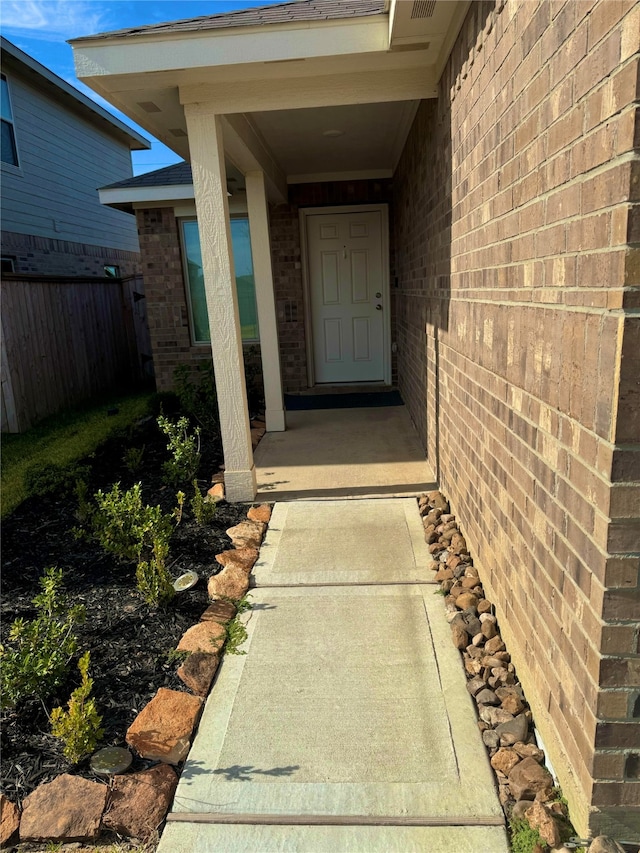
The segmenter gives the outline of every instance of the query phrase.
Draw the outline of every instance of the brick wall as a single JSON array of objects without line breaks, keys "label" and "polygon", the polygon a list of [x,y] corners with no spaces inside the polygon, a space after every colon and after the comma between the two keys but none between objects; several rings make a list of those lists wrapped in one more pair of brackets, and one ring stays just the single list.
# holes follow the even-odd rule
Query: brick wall
[{"label": "brick wall", "polygon": [[630,0],[569,0],[565,2],[473,2],[441,80],[438,100],[422,104],[394,179],[399,383],[443,489],[450,497],[491,598],[579,832],[607,830],[621,838],[640,836],[640,648],[639,644],[640,492],[640,336],[637,313],[640,292],[638,118],[638,41],[640,6]]},{"label": "brick wall", "polygon": [[290,393],[300,392],[308,388],[305,334],[305,312],[301,257],[301,244],[299,218],[299,208],[310,207],[384,203],[390,202],[391,189],[389,181],[346,181],[292,185],[289,189],[289,204],[271,207],[270,212],[270,228],[273,269],[282,374],[284,391]]},{"label": "brick wall", "polygon": [[[178,365],[187,365],[193,368],[208,366],[212,358],[210,345],[192,345],[178,225],[173,207],[143,209],[136,212],[140,244],[150,337],[152,349],[157,391],[171,391],[174,387],[174,371]],[[262,369],[259,344],[245,344],[243,350],[246,372],[249,378],[250,392],[249,396],[254,408],[263,394],[262,383]]]},{"label": "brick wall", "polygon": [[34,273],[42,275],[95,276],[104,276],[104,265],[117,265],[123,278],[140,272],[140,254],[114,248],[92,245],[69,241],[3,231],[1,236],[2,254],[14,258],[14,272],[23,274]]}]

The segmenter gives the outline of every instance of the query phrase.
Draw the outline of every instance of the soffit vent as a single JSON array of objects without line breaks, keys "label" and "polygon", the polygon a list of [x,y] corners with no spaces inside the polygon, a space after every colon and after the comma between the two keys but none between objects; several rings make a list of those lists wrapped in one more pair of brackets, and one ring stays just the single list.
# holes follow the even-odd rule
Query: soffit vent
[{"label": "soffit vent", "polygon": [[137,102],[137,105],[144,110],[149,113],[154,113],[161,112],[161,108],[158,105],[151,101],[146,101],[142,102]]},{"label": "soffit vent", "polygon": [[436,4],[436,0],[414,0],[411,15],[411,19],[418,19],[429,18],[433,16]]}]

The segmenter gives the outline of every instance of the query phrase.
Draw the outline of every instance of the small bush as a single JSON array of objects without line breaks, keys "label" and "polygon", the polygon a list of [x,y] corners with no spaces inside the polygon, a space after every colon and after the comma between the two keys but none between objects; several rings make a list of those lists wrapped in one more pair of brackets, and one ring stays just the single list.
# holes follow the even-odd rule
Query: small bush
[{"label": "small bush", "polygon": [[141,469],[143,461],[145,447],[144,444],[141,448],[133,447],[128,447],[123,456],[123,463],[127,469],[131,474],[135,474]]},{"label": "small bush", "polygon": [[63,741],[65,745],[63,751],[65,756],[71,763],[76,764],[87,754],[94,751],[103,733],[101,726],[102,719],[97,710],[94,699],[90,697],[93,681],[88,674],[91,653],[87,652],[79,659],[78,666],[81,676],[81,685],[73,691],[68,702],[68,711],[64,711],[60,706],[52,710],[51,717],[51,730],[53,735]]},{"label": "small bush", "polygon": [[157,419],[157,423],[162,431],[168,438],[167,448],[173,457],[164,463],[165,478],[168,483],[176,485],[190,481],[197,472],[200,461],[200,428],[196,427],[193,433],[189,433],[189,423],[188,418],[184,416],[174,422],[161,415]]},{"label": "small bush", "polygon": [[204,526],[211,524],[215,516],[217,506],[215,502],[211,500],[201,492],[197,480],[193,480],[194,495],[191,501],[191,507],[194,517],[199,525]]},{"label": "small bush", "polygon": [[67,493],[72,491],[78,479],[85,479],[90,474],[90,466],[82,465],[77,462],[73,462],[65,465],[54,463],[43,464],[37,463],[26,469],[24,479],[26,491],[29,496]]},{"label": "small bush", "polygon": [[12,625],[9,634],[9,647],[0,646],[0,681],[3,707],[13,707],[21,700],[31,696],[36,696],[43,700],[61,686],[67,674],[70,661],[77,647],[77,639],[73,629],[85,619],[85,609],[81,605],[69,606],[62,585],[63,574],[61,569],[51,567],[46,570],[40,581],[42,591],[32,600],[39,614],[32,621],[17,618]]},{"label": "small bush", "polygon": [[149,560],[139,562],[136,571],[137,586],[145,601],[152,606],[160,606],[165,605],[173,598],[175,591],[168,571],[166,567],[166,558],[168,554],[168,543],[158,540],[153,545],[153,554]]},{"label": "small bush", "polygon": [[137,563],[151,554],[156,540],[169,540],[173,530],[171,515],[163,513],[160,506],[151,506],[143,503],[140,483],[135,484],[130,490],[122,491],[119,483],[115,483],[110,492],[99,491],[95,494],[96,508],[91,517],[92,531],[99,544],[108,552],[123,560]]},{"label": "small bush", "polygon": [[91,517],[92,532],[96,539],[105,550],[124,560],[136,563],[138,589],[148,603],[157,606],[170,600],[174,592],[165,563],[169,548],[169,542],[174,529],[174,518],[180,523],[184,493],[178,493],[178,506],[174,513],[164,513],[159,505],[155,506],[143,504],[140,483],[123,492],[117,482],[107,494],[99,490],[95,496],[97,506]]}]

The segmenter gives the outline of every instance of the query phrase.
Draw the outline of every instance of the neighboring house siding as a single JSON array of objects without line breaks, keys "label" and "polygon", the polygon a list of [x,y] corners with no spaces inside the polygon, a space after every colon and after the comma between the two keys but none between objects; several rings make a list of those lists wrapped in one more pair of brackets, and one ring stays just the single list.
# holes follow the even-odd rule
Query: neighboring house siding
[{"label": "neighboring house siding", "polygon": [[638,377],[640,373],[638,316],[624,312],[638,303],[638,166],[632,155],[637,144],[638,53],[638,5],[631,2],[501,2],[473,3],[441,80],[439,100],[422,104],[394,179],[398,328],[400,389],[422,434],[428,456],[462,526],[553,763],[577,824],[631,840],[640,834],[638,763],[640,727],[639,613],[640,470]]},{"label": "neighboring house siding", "polygon": [[19,169],[2,165],[2,193],[1,210],[3,231],[109,247],[130,252],[139,251],[133,216],[101,206],[97,188],[132,175],[129,147],[26,83],[8,66],[5,70],[10,89],[19,162]]}]

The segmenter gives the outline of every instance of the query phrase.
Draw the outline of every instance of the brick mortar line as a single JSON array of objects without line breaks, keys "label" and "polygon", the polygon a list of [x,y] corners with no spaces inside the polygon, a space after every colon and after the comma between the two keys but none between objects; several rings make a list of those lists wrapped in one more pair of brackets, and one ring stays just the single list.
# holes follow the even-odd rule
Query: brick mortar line
[{"label": "brick mortar line", "polygon": [[[458,252],[450,256],[450,260],[457,258],[467,258],[475,252],[484,251],[512,244],[517,239],[534,236],[544,229],[575,223],[581,223],[592,216],[599,216],[617,210],[624,206],[629,209],[637,207],[638,202],[626,200],[584,214],[580,214],[543,226],[535,227],[525,232],[517,232],[512,236],[488,242],[468,250]],[[473,268],[478,270],[491,269],[497,269],[509,266],[521,266],[527,262],[536,261],[540,262],[557,259],[576,258],[586,255],[604,255],[624,251],[630,248],[636,248],[639,243],[629,242],[623,242],[615,244],[535,256],[491,265],[483,265]],[[450,245],[457,241],[466,241],[470,236],[482,231],[488,223],[484,223],[473,229],[461,228],[461,234],[451,236]],[[462,217],[454,223],[462,222]],[[458,270],[449,272],[454,275]],[[519,207],[514,210],[520,212]]]},{"label": "brick mortar line", "polygon": [[[522,300],[500,301],[467,295],[464,299],[451,299],[450,302],[480,304],[505,308],[534,308],[538,310],[550,310],[556,313],[566,313],[587,314],[593,316],[632,317],[640,315],[640,309],[609,308],[597,306],[572,305],[560,302],[551,302],[547,303]],[[607,293],[603,289],[601,293]]]},{"label": "brick mortar line", "polygon": [[[485,292],[512,293],[524,292],[533,293],[542,290],[563,293],[606,294],[634,294],[640,291],[640,285],[633,285],[611,288],[588,286],[583,287],[577,286],[565,287],[567,286],[550,284],[545,286],[527,287],[509,287],[489,286],[485,288],[459,287],[452,288],[446,294],[430,293],[423,289],[407,289],[400,286],[393,296],[415,298],[422,298],[431,300],[438,299],[448,302],[464,302],[469,300],[468,293],[473,292],[481,293]],[[548,306],[573,308],[574,306],[563,302],[551,303],[536,302],[528,301],[527,305],[546,307]],[[640,309],[618,308],[620,309],[602,309],[610,312],[617,311],[630,314]],[[506,267],[486,267],[486,269],[503,269]],[[483,301],[493,304],[494,300],[487,299]],[[511,300],[507,302],[498,304],[512,305]],[[459,293],[464,294],[459,298],[455,295]],[[535,259],[542,263],[546,259]],[[458,276],[464,273],[453,273]],[[481,271],[479,269],[470,272]]]}]

